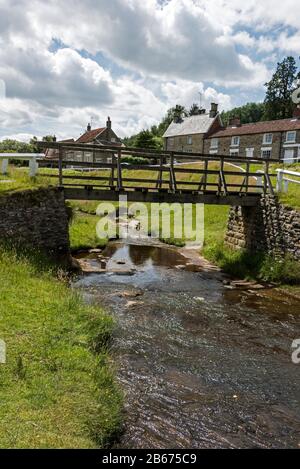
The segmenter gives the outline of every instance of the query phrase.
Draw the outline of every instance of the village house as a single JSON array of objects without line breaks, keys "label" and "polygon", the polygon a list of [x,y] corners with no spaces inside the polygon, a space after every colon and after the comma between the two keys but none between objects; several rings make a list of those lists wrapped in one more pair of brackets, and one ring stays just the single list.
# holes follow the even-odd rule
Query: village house
[{"label": "village house", "polygon": [[[106,127],[92,129],[91,124],[87,124],[87,130],[74,142],[80,144],[87,144],[105,146],[110,146],[121,147],[122,145],[121,139],[115,133],[112,128],[112,122],[109,116],[106,123]],[[67,159],[74,159],[74,161],[94,162],[98,162],[103,161],[103,155],[109,160],[111,159],[111,152],[98,152],[94,150],[90,152],[79,152],[81,151],[68,152]]]},{"label": "village house", "polygon": [[[71,139],[60,141],[59,143],[85,144],[105,146],[113,146],[118,147],[122,146],[121,140],[112,129],[112,125],[110,117],[108,117],[106,127],[92,129],[91,124],[87,124],[87,129],[77,140]],[[111,159],[111,152],[99,152],[92,150],[90,152],[77,150],[70,150],[65,152],[64,158],[70,160],[82,162],[91,162],[103,161],[103,155],[109,160]],[[44,156],[49,159],[54,159],[58,158],[58,149],[47,149]]]},{"label": "village house", "polygon": [[178,118],[172,122],[163,136],[164,140],[164,149],[170,151],[210,154],[250,158],[269,158],[281,160],[287,163],[295,162],[300,160],[300,109],[296,107],[293,118],[245,124],[241,125],[240,119],[232,119],[228,127],[224,127],[219,113],[217,104],[212,103],[210,112],[206,113],[204,109],[201,114],[184,118]]},{"label": "village house", "polygon": [[293,118],[271,121],[267,121],[240,125],[240,119],[233,119],[228,127],[219,129],[205,139],[204,149],[204,153],[208,154],[229,155],[237,157],[254,158],[269,158],[281,160],[287,163],[295,162],[300,160],[300,111],[297,107]]},{"label": "village house", "polygon": [[222,127],[222,122],[218,110],[218,105],[212,102],[210,112],[206,114],[205,110],[201,110],[201,114],[183,118],[179,117],[171,123],[163,136],[164,142],[164,149],[170,151],[196,152],[200,153],[204,151],[204,142],[205,138]]}]

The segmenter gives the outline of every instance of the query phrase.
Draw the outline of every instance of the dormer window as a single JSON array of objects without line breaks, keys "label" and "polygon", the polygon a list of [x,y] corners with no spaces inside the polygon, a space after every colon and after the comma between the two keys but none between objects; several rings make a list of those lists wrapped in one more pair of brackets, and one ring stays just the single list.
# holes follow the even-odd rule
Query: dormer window
[{"label": "dormer window", "polygon": [[273,134],[271,133],[266,133],[265,135],[264,133],[263,140],[263,144],[272,144],[273,142]]},{"label": "dormer window", "polygon": [[211,139],[211,143],[210,147],[213,149],[217,149],[218,147],[218,138],[213,138]]},{"label": "dormer window", "polygon": [[238,136],[233,136],[231,142],[231,146],[236,147],[238,147],[240,144],[240,137]]},{"label": "dormer window", "polygon": [[286,134],[286,143],[295,143],[296,141],[296,131],[288,131]]}]

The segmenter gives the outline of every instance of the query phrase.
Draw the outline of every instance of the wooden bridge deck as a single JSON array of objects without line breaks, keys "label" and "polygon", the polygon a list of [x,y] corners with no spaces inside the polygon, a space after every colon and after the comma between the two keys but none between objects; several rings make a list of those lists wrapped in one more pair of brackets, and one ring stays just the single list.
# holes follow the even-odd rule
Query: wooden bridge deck
[{"label": "wooden bridge deck", "polygon": [[[58,155],[57,159],[47,160],[49,165],[59,168],[59,187],[63,190],[66,199],[118,201],[120,196],[127,196],[128,202],[142,202],[195,203],[252,206],[256,205],[262,193],[273,193],[269,163],[274,160],[235,158],[224,155],[206,155],[199,153],[172,152],[85,144],[79,144],[51,143],[39,142],[40,147],[56,149]],[[148,158],[149,164],[144,165],[133,158]],[[47,177],[57,178],[57,174],[47,174]],[[130,163],[123,161],[125,157],[129,158]],[[262,169],[257,171],[258,166]]]}]

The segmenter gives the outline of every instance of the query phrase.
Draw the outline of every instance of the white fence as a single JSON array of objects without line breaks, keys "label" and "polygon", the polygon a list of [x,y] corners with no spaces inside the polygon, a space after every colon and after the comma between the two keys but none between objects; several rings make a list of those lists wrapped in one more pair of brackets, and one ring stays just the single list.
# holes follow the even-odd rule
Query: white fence
[{"label": "white fence", "polygon": [[[289,170],[278,169],[277,172],[277,184],[276,188],[277,192],[288,192],[288,187],[290,183],[299,184],[300,184],[300,172],[289,171]],[[295,177],[299,179],[294,179]]]},{"label": "white fence", "polygon": [[37,174],[38,168],[38,164],[37,159],[40,158],[44,158],[45,154],[33,153],[0,153],[0,164],[2,161],[1,168],[1,172],[2,174],[6,174],[8,169],[9,160],[29,161],[29,173],[31,177],[33,177]]}]

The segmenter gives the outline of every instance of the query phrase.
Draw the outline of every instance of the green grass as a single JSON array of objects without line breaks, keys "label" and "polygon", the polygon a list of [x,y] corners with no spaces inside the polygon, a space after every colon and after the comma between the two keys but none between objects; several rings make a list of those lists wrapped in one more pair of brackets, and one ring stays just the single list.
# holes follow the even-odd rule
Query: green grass
[{"label": "green grass", "polygon": [[45,265],[45,260],[25,255],[20,256],[8,249],[0,248],[0,338],[6,342],[7,350],[7,364],[0,364],[0,448],[88,448],[105,447],[115,435],[119,428],[121,415],[121,397],[109,365],[107,354],[108,343],[113,326],[112,319],[98,309],[84,304],[81,298],[76,292],[69,289],[65,281],[57,278],[58,272]]},{"label": "green grass", "polygon": [[107,239],[101,239],[97,237],[96,231],[96,227],[99,217],[93,215],[87,214],[82,213],[76,210],[75,213],[72,221],[71,221],[69,233],[70,233],[70,245],[72,251],[88,249],[93,248],[99,248],[104,247],[107,243]]},{"label": "green grass", "polygon": [[261,253],[254,254],[243,250],[233,250],[225,246],[223,242],[216,242],[206,245],[203,250],[204,256],[211,261],[219,266],[223,271],[236,278],[241,278],[250,280],[257,279],[262,281],[275,283],[277,284],[300,285],[300,263],[288,256],[282,259],[274,259],[274,256]]}]

